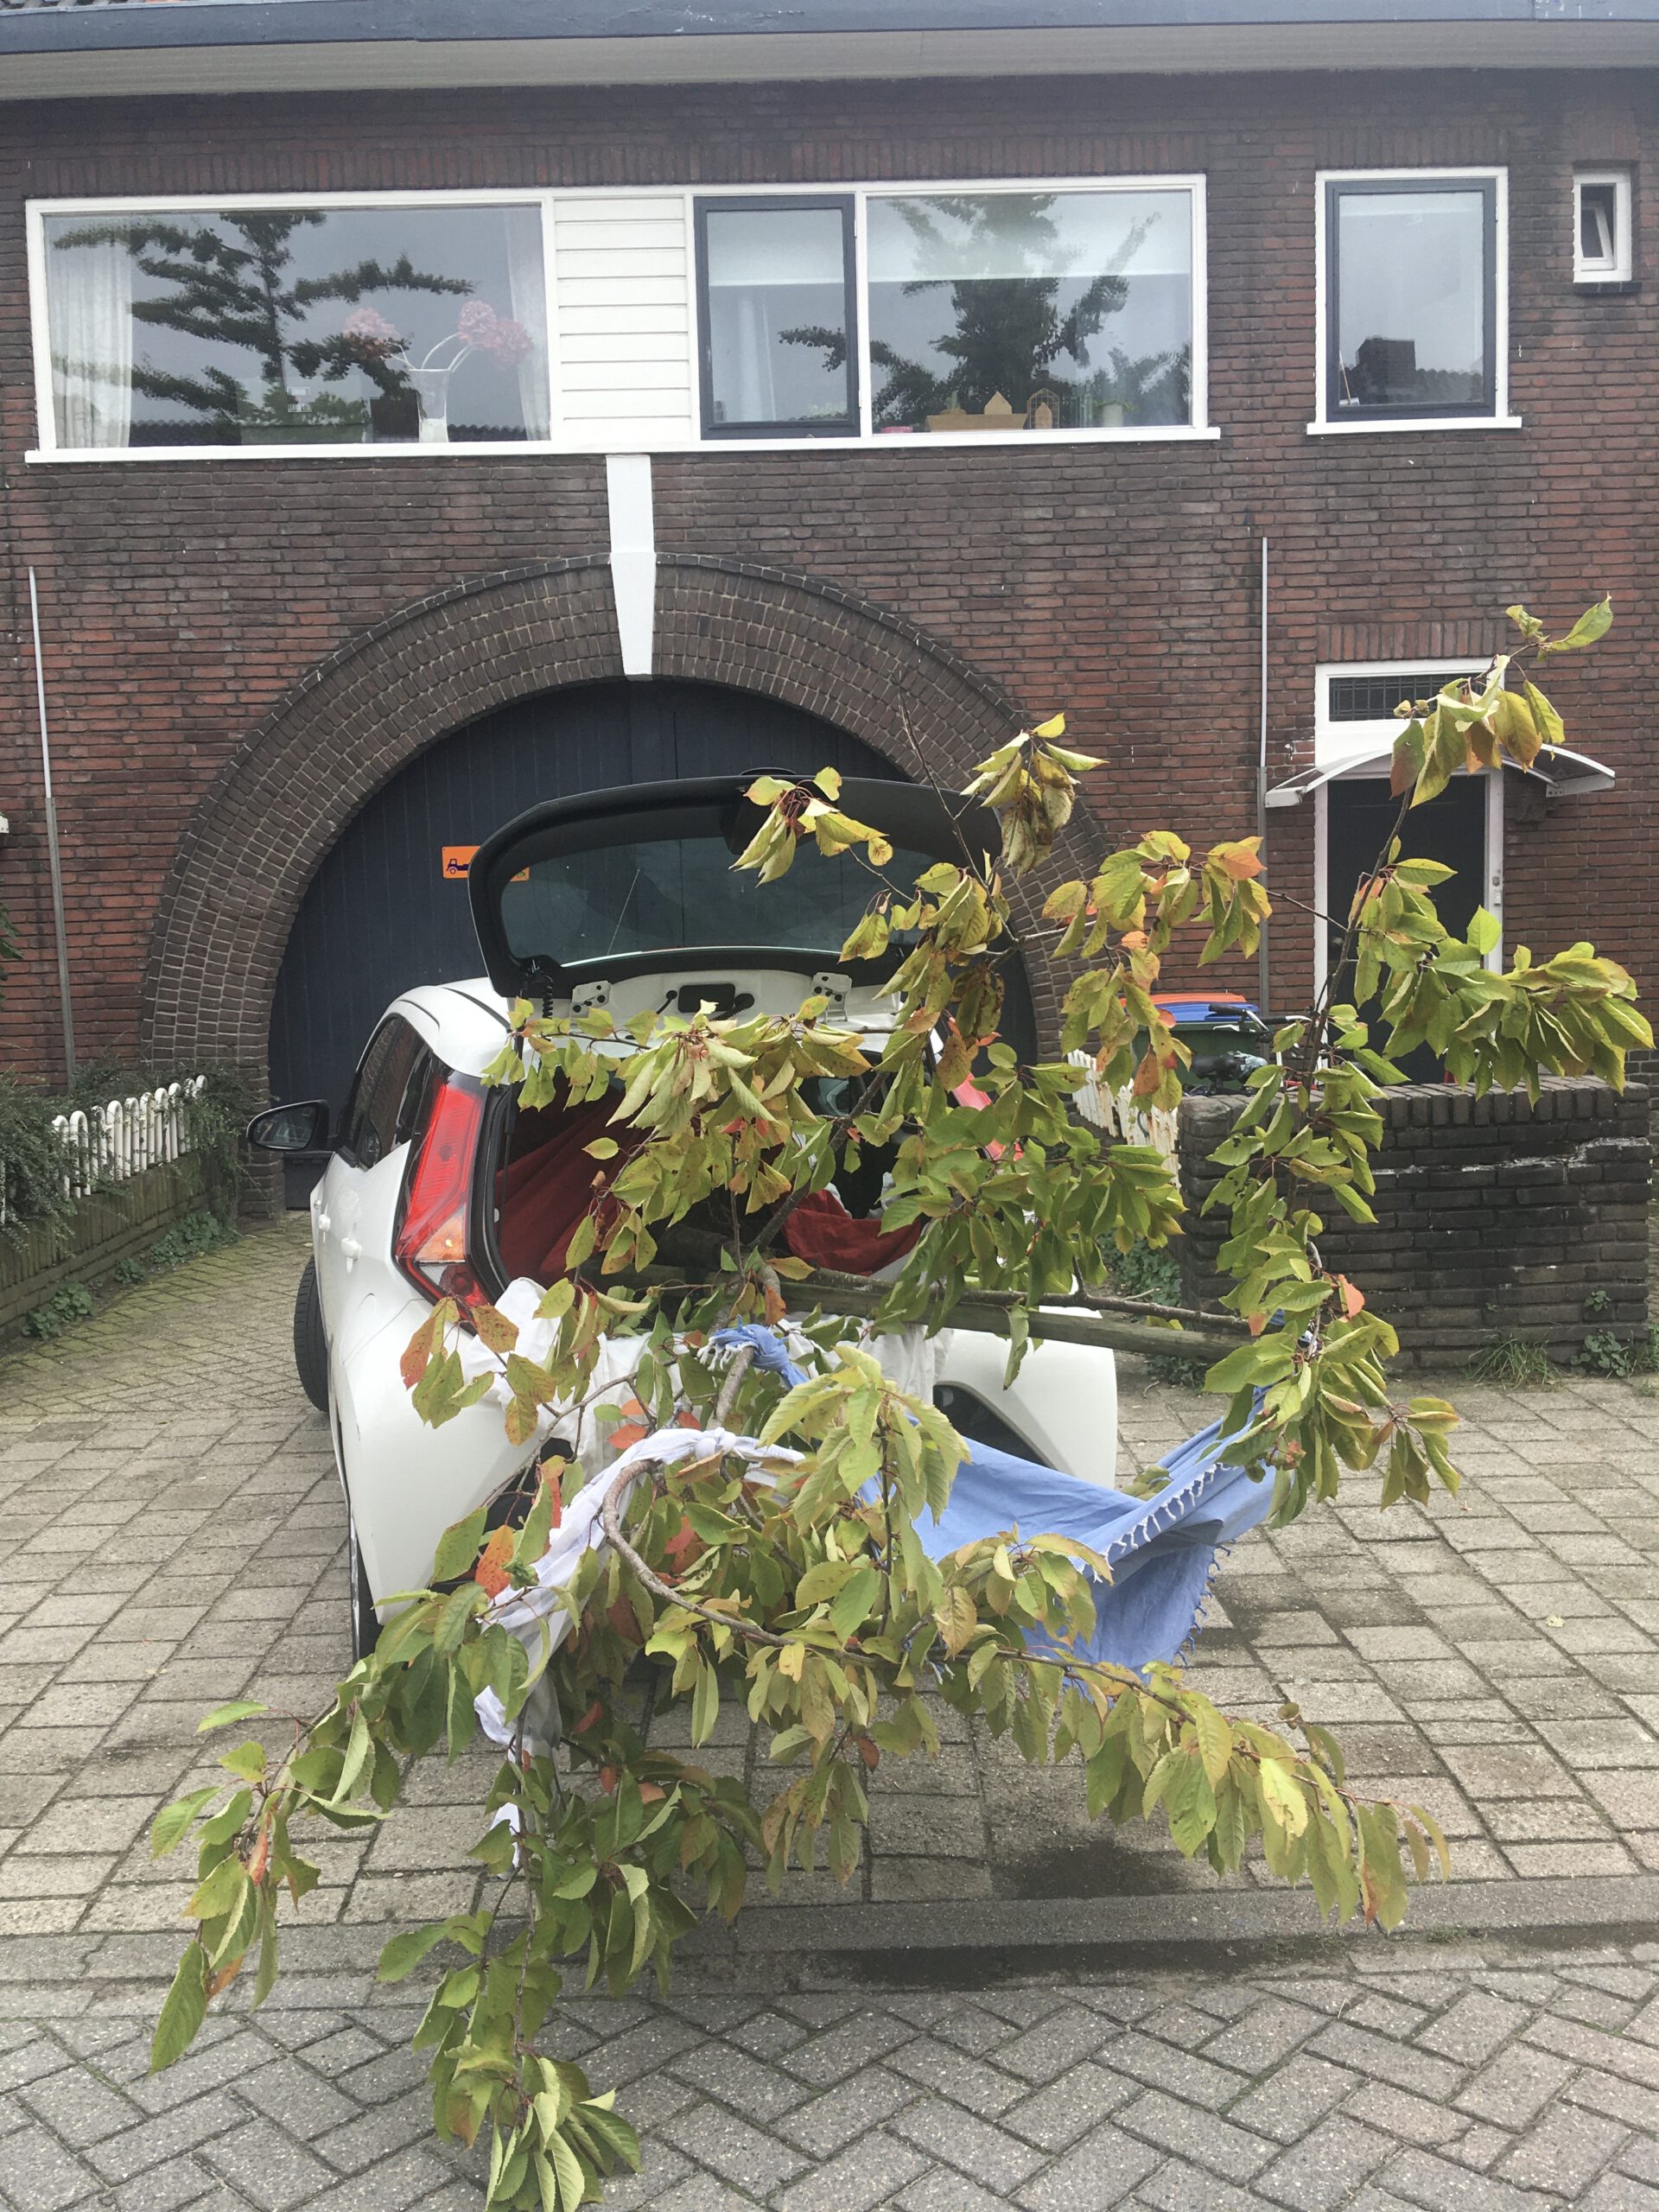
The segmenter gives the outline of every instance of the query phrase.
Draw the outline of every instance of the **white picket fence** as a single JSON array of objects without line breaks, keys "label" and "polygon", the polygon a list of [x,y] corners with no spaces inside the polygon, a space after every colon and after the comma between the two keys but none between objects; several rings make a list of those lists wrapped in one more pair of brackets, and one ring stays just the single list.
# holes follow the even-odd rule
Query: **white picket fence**
[{"label": "white picket fence", "polygon": [[53,1126],[64,1147],[63,1185],[66,1194],[75,1198],[111,1185],[127,1182],[154,1166],[175,1160],[191,1148],[187,1102],[206,1090],[206,1077],[200,1076],[55,1118]]},{"label": "white picket fence", "polygon": [[1092,1055],[1077,1050],[1068,1056],[1071,1064],[1091,1071],[1073,1096],[1080,1116],[1093,1126],[1128,1143],[1154,1146],[1164,1156],[1173,1173],[1178,1173],[1179,1111],[1162,1108],[1145,1109],[1135,1101],[1131,1087],[1126,1084],[1111,1092],[1103,1088],[1093,1071]]}]

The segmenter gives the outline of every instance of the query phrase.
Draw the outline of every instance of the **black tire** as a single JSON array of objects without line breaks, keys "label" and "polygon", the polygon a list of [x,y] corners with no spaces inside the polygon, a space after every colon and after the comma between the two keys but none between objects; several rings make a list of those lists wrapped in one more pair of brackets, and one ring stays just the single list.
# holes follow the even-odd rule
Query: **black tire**
[{"label": "black tire", "polygon": [[351,1655],[353,1664],[373,1651],[381,1630],[358,1543],[354,1522],[348,1521],[348,1538],[346,1560],[350,1610]]},{"label": "black tire", "polygon": [[300,1281],[294,1313],[293,1344],[296,1370],[304,1395],[315,1408],[326,1413],[329,1406],[328,1358],[314,1259],[308,1259]]}]

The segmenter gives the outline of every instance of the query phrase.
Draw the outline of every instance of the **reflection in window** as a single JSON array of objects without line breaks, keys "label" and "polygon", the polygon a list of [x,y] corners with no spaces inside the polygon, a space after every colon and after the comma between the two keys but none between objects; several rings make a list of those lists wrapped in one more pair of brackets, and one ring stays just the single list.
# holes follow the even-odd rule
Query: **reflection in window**
[{"label": "reflection in window", "polygon": [[[828,857],[804,847],[786,877],[770,889],[764,906],[755,900],[749,879],[732,871],[733,849],[719,836],[621,840],[534,861],[500,893],[502,922],[509,947],[520,959],[538,956],[563,963],[666,949],[753,944],[759,927],[767,945],[835,954],[868,908],[875,883],[856,857]],[[911,883],[931,864],[925,855],[899,849],[886,874],[898,883]]]},{"label": "reflection in window", "polygon": [[1331,364],[1330,414],[1390,409],[1414,415],[1491,411],[1494,280],[1492,233],[1493,187],[1482,184],[1424,188],[1338,183],[1332,187],[1332,289],[1336,304],[1335,346]]},{"label": "reflection in window", "polygon": [[708,428],[715,430],[778,427],[844,429],[853,427],[848,283],[848,216],[844,202],[826,206],[711,206],[702,210]]},{"label": "reflection in window", "polygon": [[890,433],[1096,429],[1187,423],[1191,418],[1192,214],[1187,191],[874,196],[868,203],[869,321],[875,429]]},{"label": "reflection in window", "polygon": [[54,396],[59,446],[67,448],[542,440],[550,433],[540,210],[491,206],[412,207],[358,207],[50,215],[45,219]]}]

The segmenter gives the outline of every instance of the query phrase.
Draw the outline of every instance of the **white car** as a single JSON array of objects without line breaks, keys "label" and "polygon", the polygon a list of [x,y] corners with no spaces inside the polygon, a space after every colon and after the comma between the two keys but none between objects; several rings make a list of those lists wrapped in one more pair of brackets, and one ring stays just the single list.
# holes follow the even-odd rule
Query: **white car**
[{"label": "white car", "polygon": [[[515,1090],[480,1081],[505,1039],[512,1001],[528,996],[552,1016],[603,1004],[620,1022],[641,1010],[790,1014],[810,993],[828,995],[833,1017],[880,1050],[895,1007],[884,988],[899,960],[844,963],[837,950],[868,900],[869,878],[853,861],[824,859],[808,843],[783,881],[763,889],[730,866],[758,821],[741,775],[590,793],[532,809],[495,833],[474,858],[468,884],[486,977],[413,988],[394,1000],[367,1043],[337,1131],[322,1101],[270,1107],[249,1124],[249,1141],[275,1153],[329,1152],[311,1200],[314,1254],[302,1277],[295,1317],[296,1364],[308,1396],[327,1414],[348,1510],[353,1655],[372,1646],[381,1599],[425,1583],[442,1530],[489,1499],[506,1518],[532,1487],[523,1480],[540,1448],[509,1443],[499,1408],[486,1400],[435,1430],[419,1420],[400,1374],[400,1355],[432,1304],[442,1294],[498,1296],[516,1276],[550,1281],[562,1269],[563,1246],[588,1199],[594,1162],[581,1148],[596,1132],[556,1109],[520,1111]],[[963,1433],[1109,1486],[1116,1441],[1115,1372],[1110,1351],[1049,1342],[1033,1346],[1013,1389],[1002,1389],[1005,1344],[958,1330],[942,1338],[936,1397]],[[958,855],[964,828],[978,849],[995,849],[995,817],[899,782],[848,781],[842,804],[891,836],[901,882],[936,859]],[[854,1215],[874,1212],[880,1192],[843,1191]],[[1011,978],[1016,1035],[1022,974]]]}]

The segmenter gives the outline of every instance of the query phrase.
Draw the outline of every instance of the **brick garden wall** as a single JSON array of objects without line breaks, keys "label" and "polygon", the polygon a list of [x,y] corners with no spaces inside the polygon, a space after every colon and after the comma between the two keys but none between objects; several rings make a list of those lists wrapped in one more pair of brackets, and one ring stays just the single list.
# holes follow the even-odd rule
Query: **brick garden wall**
[{"label": "brick garden wall", "polygon": [[[1632,1082],[1621,1097],[1600,1083],[1548,1079],[1535,1106],[1522,1092],[1493,1091],[1478,1099],[1468,1086],[1405,1085],[1384,1094],[1385,1139],[1376,1162],[1376,1227],[1365,1228],[1309,1197],[1327,1224],[1320,1250],[1331,1270],[1347,1274],[1365,1291],[1370,1307],[1398,1327],[1407,1364],[1456,1366],[1501,1333],[1511,1333],[1563,1360],[1575,1356],[1590,1333],[1637,1334],[1648,1320],[1648,1219],[1652,1160],[1646,1087]],[[1208,1160],[1242,1106],[1240,1099],[1192,1098],[1183,1103],[1179,1138],[1182,1180],[1191,1211],[1180,1250],[1185,1294],[1193,1302],[1209,1302],[1216,1294],[1215,1261],[1226,1217],[1198,1211],[1220,1175]]]},{"label": "brick garden wall", "polygon": [[[708,452],[658,457],[654,472],[660,550],[749,562],[819,579],[925,631],[1027,711],[1066,709],[1077,741],[1107,756],[1096,804],[1114,832],[1164,822],[1205,836],[1253,828],[1258,539],[1273,541],[1269,757],[1275,778],[1306,754],[1315,662],[1484,652],[1516,598],[1558,620],[1611,589],[1619,623],[1592,670],[1563,664],[1553,686],[1577,740],[1621,772],[1618,795],[1567,803],[1508,836],[1510,934],[1540,947],[1587,932],[1640,972],[1649,965],[1655,690],[1645,668],[1652,636],[1659,288],[1588,298],[1571,287],[1570,175],[1573,162],[1637,162],[1637,238],[1659,237],[1659,119],[1639,73],[1071,80],[22,104],[0,107],[0,807],[12,820],[0,874],[27,956],[0,1007],[0,1065],[49,1072],[57,1028],[24,572],[41,575],[81,1051],[132,1053],[164,988],[211,1010],[230,975],[263,989],[272,963],[230,908],[208,958],[189,975],[166,974],[153,953],[170,871],[191,872],[190,827],[216,779],[250,760],[316,664],[428,596],[505,569],[605,555],[604,468],[593,456],[36,465],[22,210],[27,196],[1205,172],[1209,181],[1211,442],[976,450]],[[1524,429],[1313,438],[1315,175],[1320,167],[1490,164],[1510,168],[1511,393]],[[1306,990],[1313,923],[1287,907],[1273,936],[1276,1003]],[[1273,819],[1274,880],[1306,893],[1313,828],[1307,808]],[[325,748],[310,770],[313,842],[348,804]],[[778,681],[788,649],[758,635],[746,671],[760,689]],[[388,774],[415,741],[389,710],[378,759]],[[1253,989],[1254,963],[1209,979]]]}]

